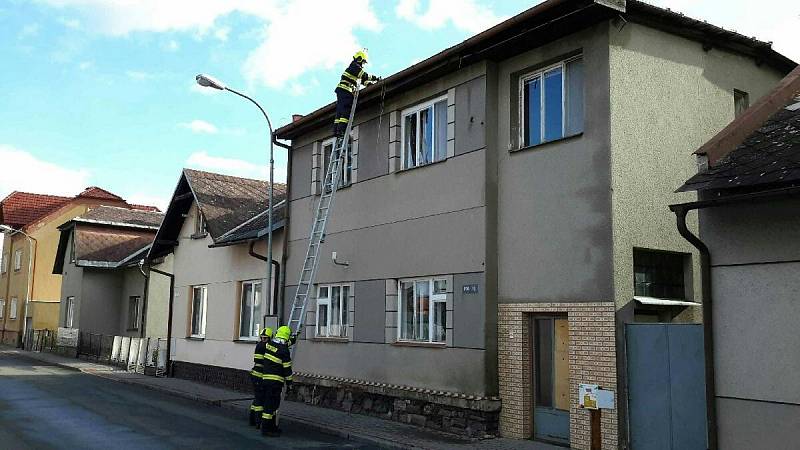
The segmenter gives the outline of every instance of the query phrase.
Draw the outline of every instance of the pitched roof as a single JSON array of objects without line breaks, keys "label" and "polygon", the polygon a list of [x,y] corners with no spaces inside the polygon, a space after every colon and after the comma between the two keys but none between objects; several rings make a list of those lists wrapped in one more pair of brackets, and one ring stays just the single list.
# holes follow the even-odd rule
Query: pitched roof
[{"label": "pitched roof", "polygon": [[[256,216],[232,229],[216,240],[214,246],[223,246],[250,240],[261,239],[268,233],[269,227],[267,209]],[[285,200],[274,206],[273,220],[272,227],[273,231],[281,228],[284,224],[287,210]]]},{"label": "pitched roof", "polygon": [[707,171],[699,173],[690,178],[678,191],[744,189],[760,189],[781,187],[800,182],[800,65],[785,77],[773,91],[765,96],[694,153],[708,155],[709,167]]},{"label": "pitched roof", "polygon": [[164,217],[164,213],[150,211],[108,206],[99,206],[88,211],[84,214],[74,219],[75,222],[97,223],[127,227],[147,227],[157,229]]},{"label": "pitched roof", "polygon": [[14,228],[20,228],[54,211],[69,202],[72,198],[59,196],[38,194],[24,192],[14,191],[0,202],[0,223],[8,225]]},{"label": "pitched roof", "polygon": [[[258,239],[266,227],[266,219],[262,225],[256,217],[262,215],[266,218],[265,212],[268,207],[268,189],[269,183],[265,181],[225,175],[184,168],[151,249],[148,254],[148,258],[152,259],[170,254],[177,243],[178,237],[186,216],[195,201],[206,222],[207,230],[215,245],[228,245],[245,240]],[[286,198],[286,184],[274,183],[274,202],[276,206]],[[283,225],[275,220],[274,229]],[[261,226],[261,230],[254,231],[249,228]],[[283,214],[276,210],[274,217]]]},{"label": "pitched roof", "polygon": [[79,266],[92,266],[113,267],[125,260],[132,254],[139,252],[144,248],[150,245],[155,235],[155,230],[130,229],[111,226],[103,226],[77,223],[74,229],[75,258]]},{"label": "pitched roof", "polygon": [[[379,84],[364,89],[360,94],[358,108],[364,108],[404,92],[409,89],[453,71],[484,60],[498,60],[507,58],[606,20],[618,17],[687,38],[706,45],[727,50],[754,58],[758,64],[764,63],[787,72],[797,65],[788,58],[772,49],[771,44],[691,18],[679,13],[635,0],[547,0],[489,29],[386,78]],[[331,103],[278,128],[275,132],[279,139],[293,139],[330,122],[335,106]]]},{"label": "pitched roof", "polygon": [[76,196],[78,198],[88,198],[110,200],[124,201],[124,199],[108,191],[98,187],[94,186],[90,186]]}]

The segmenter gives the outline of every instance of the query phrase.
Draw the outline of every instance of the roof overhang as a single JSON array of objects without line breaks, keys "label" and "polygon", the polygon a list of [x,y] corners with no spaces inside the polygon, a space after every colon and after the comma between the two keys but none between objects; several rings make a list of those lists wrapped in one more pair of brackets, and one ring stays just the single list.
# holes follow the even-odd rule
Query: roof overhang
[{"label": "roof overhang", "polygon": [[794,197],[800,195],[800,186],[786,187],[742,194],[724,196],[693,202],[669,205],[670,210],[674,212],[681,211],[688,211],[696,209],[701,209],[754,202]]},{"label": "roof overhang", "polygon": [[639,296],[634,296],[633,299],[637,302],[644,305],[653,306],[679,307],[694,306],[701,306],[700,303],[682,300],[674,299],[657,298],[653,297]]}]

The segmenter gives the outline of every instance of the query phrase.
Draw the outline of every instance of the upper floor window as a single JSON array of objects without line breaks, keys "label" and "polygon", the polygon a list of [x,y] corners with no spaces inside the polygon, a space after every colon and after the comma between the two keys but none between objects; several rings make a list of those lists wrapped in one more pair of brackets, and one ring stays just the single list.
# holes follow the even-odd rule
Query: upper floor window
[{"label": "upper floor window", "polygon": [[128,317],[127,330],[138,330],[140,325],[141,305],[141,297],[137,296],[130,296],[128,304]]},{"label": "upper floor window", "polygon": [[350,285],[346,284],[342,285],[329,285],[319,286],[318,291],[316,317],[316,335],[319,337],[347,337],[348,319],[348,306],[350,298]]},{"label": "upper floor window", "polygon": [[242,283],[242,295],[240,307],[240,318],[239,337],[243,339],[248,339],[257,338],[260,332],[262,311],[262,287],[263,283],[259,281],[246,281]]},{"label": "upper floor window", "polygon": [[22,251],[20,250],[16,250],[14,254],[14,271],[19,271],[21,270],[22,262]]},{"label": "upper floor window", "polygon": [[690,257],[686,254],[642,249],[634,249],[634,295],[639,296],[670,299],[686,299],[684,262]]},{"label": "upper floor window", "polygon": [[206,236],[207,232],[207,224],[205,219],[199,207],[195,210],[195,231],[193,237],[202,237]]},{"label": "upper floor window", "polygon": [[18,299],[16,298],[11,298],[10,303],[9,309],[9,313],[8,315],[10,320],[14,320],[17,319]]},{"label": "upper floor window", "polygon": [[193,337],[205,338],[206,321],[207,299],[207,286],[193,286],[192,291],[191,329],[189,334]]},{"label": "upper floor window", "polygon": [[520,78],[520,116],[522,121],[520,141],[523,147],[555,140],[582,132],[584,124],[584,74],[582,57],[578,56]]},{"label": "upper floor window", "polygon": [[400,333],[399,338],[406,341],[437,342],[446,342],[447,316],[447,279],[427,279],[423,280],[400,281],[398,325]]},{"label": "upper floor window", "polygon": [[74,323],[74,319],[75,297],[71,296],[66,298],[65,303],[65,328],[72,328]]},{"label": "upper floor window", "polygon": [[4,274],[7,272],[9,255],[7,253],[2,255],[2,259],[0,261],[0,273]]},{"label": "upper floor window", "polygon": [[735,117],[739,117],[749,106],[749,95],[747,92],[734,89],[733,93],[734,95],[734,101]]},{"label": "upper floor window", "polygon": [[[352,141],[348,139],[348,144],[344,149],[345,154],[344,156],[343,163],[339,169],[339,187],[348,186],[352,181],[352,168],[353,164],[352,151]],[[322,170],[327,174],[327,173],[335,143],[335,137],[322,142],[322,149],[324,157]]]},{"label": "upper floor window", "polygon": [[445,159],[447,155],[447,97],[442,97],[420,104],[403,111],[401,121],[401,146],[403,154],[403,168],[405,169],[423,165]]}]

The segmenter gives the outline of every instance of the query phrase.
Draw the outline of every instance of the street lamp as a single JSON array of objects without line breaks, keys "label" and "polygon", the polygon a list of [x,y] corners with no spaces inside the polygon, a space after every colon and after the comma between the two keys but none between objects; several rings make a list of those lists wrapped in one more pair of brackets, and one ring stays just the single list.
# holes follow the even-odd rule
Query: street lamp
[{"label": "street lamp", "polygon": [[[23,343],[27,330],[27,322],[28,308],[31,298],[31,289],[33,281],[33,274],[32,270],[34,257],[34,242],[37,240],[21,230],[13,228],[7,225],[0,224],[0,234],[8,234],[9,238],[15,234],[21,234],[25,236],[29,243],[29,253],[28,276],[26,290],[26,298],[24,312],[22,320],[23,324]],[[4,314],[3,319],[3,337],[4,337],[6,326],[6,319],[7,315]],[[9,276],[8,284],[10,287],[10,274]]]},{"label": "street lamp", "polygon": [[273,181],[274,175],[274,132],[269,118],[265,110],[252,98],[231,88],[227,87],[224,83],[209,75],[199,73],[196,77],[196,81],[200,86],[212,88],[219,90],[226,90],[252,102],[260,110],[267,122],[269,133],[269,181],[268,204],[268,231],[267,282],[265,300],[265,312],[262,318],[262,326],[266,327],[266,318],[269,307],[272,303],[272,270],[273,252],[272,248],[273,220],[273,205],[274,185]]}]

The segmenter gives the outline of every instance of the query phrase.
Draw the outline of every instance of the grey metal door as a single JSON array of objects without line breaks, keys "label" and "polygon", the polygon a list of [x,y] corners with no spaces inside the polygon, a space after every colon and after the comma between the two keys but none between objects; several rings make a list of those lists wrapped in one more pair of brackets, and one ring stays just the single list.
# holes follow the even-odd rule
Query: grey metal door
[{"label": "grey metal door", "polygon": [[628,403],[631,446],[633,450],[702,450],[707,448],[704,357],[702,325],[693,324],[626,324],[626,346],[628,373]]}]

